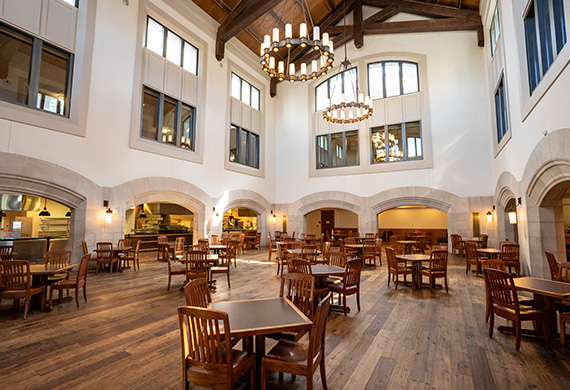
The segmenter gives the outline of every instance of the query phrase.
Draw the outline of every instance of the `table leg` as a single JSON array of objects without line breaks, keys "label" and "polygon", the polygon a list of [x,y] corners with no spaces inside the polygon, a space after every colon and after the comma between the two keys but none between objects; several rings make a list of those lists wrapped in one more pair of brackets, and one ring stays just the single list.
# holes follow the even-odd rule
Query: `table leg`
[{"label": "table leg", "polygon": [[[48,275],[33,275],[32,280],[32,287],[46,286],[46,293],[45,298],[47,301],[48,295]],[[41,294],[36,294],[31,297],[30,308],[35,309],[41,310]],[[44,311],[51,311],[52,309],[46,302],[45,306]]]},{"label": "table leg", "polygon": [[256,372],[256,378],[258,379],[256,385],[256,389],[261,389],[261,384],[260,382],[262,366],[262,359],[265,355],[265,335],[255,335],[255,344]]},{"label": "table leg", "polygon": [[421,275],[420,271],[421,267],[421,262],[417,261],[416,261],[412,263],[413,275],[413,288],[414,290],[421,289]]}]

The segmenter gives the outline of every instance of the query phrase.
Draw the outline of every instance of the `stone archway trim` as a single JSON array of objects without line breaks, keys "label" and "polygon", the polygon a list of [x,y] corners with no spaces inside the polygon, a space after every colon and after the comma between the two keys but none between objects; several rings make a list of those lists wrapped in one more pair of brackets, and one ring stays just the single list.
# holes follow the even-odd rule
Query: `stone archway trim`
[{"label": "stone archway trim", "polygon": [[552,189],[557,185],[565,181],[570,181],[570,160],[566,159],[556,159],[542,164],[532,177],[527,188],[526,195],[534,200],[537,205],[541,205],[549,192]]}]

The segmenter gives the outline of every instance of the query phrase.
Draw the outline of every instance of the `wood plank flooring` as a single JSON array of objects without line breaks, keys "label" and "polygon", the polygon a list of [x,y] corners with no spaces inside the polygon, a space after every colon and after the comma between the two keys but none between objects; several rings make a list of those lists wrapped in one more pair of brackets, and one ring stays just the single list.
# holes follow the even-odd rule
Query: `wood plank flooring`
[{"label": "wood plank flooring", "polygon": [[[347,298],[352,311],[348,316],[332,312],[328,317],[326,345],[326,367],[329,389],[570,389],[570,357],[545,347],[541,339],[523,338],[520,352],[515,351],[514,336],[504,335],[496,330],[493,339],[488,338],[488,324],[484,321],[485,301],[483,278],[465,274],[464,259],[453,257],[449,259],[450,290],[448,295],[444,289],[413,291],[409,286],[387,287],[386,260],[383,267],[364,269],[362,277],[362,311],[358,313],[354,296]],[[0,389],[179,389],[181,385],[181,353],[176,308],[184,304],[183,294],[179,289],[183,279],[174,277],[171,289],[167,291],[167,264],[154,261],[154,253],[145,253],[139,272],[128,268],[122,273],[88,274],[88,302],[81,301],[78,309],[73,300],[55,304],[52,312],[31,311],[27,320],[23,320],[23,304],[19,313],[12,313],[12,301],[2,301],[0,308]],[[237,267],[231,269],[232,288],[228,290],[224,275],[218,279],[218,291],[212,295],[214,301],[233,300],[277,296],[279,287],[275,263],[267,263],[267,249],[240,254]],[[270,376],[270,389],[305,389],[305,378],[298,376],[294,383],[287,374],[283,386],[277,385],[277,375]],[[314,377],[316,388],[321,389],[318,370]],[[505,320],[497,319],[496,326],[504,324]],[[268,339],[267,349],[275,343]]]}]

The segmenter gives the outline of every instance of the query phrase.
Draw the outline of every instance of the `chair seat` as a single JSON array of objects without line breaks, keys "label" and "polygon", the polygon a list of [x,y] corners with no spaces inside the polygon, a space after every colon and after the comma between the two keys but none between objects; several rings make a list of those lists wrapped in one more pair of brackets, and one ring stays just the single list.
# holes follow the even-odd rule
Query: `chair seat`
[{"label": "chair seat", "polygon": [[67,274],[57,274],[59,275],[49,276],[48,279],[48,283],[50,283],[52,284],[59,281],[63,280],[67,280],[68,276]]},{"label": "chair seat", "polygon": [[266,337],[270,338],[274,340],[286,340],[296,342],[300,340],[304,335],[308,333],[307,329],[299,332],[288,331],[267,335]]},{"label": "chair seat", "polygon": [[325,282],[328,284],[337,284],[342,281],[342,278],[340,277],[330,276],[325,279]]},{"label": "chair seat", "polygon": [[[340,283],[336,283],[329,286],[329,289],[334,292],[341,293],[345,291],[345,286],[343,282],[338,282]],[[358,286],[349,286],[346,290],[348,294],[356,292],[358,290]]]},{"label": "chair seat", "polygon": [[441,271],[434,271],[430,272],[429,269],[423,269],[420,271],[421,275],[427,276],[440,277],[445,277],[445,272]]},{"label": "chair seat", "polygon": [[186,272],[186,268],[184,267],[173,267],[170,269],[170,273],[173,274],[185,274]]},{"label": "chair seat", "polygon": [[[519,304],[520,315],[522,320],[544,317],[548,314],[544,312],[539,310],[534,309],[531,307]],[[515,310],[513,309],[495,305],[494,308],[496,311],[508,313],[515,315]]]},{"label": "chair seat", "polygon": [[[409,267],[398,267],[397,273],[398,272],[400,274],[412,274],[413,272],[413,270]],[[390,271],[391,273],[395,273],[391,268]]]},{"label": "chair seat", "polygon": [[[246,372],[248,368],[253,362],[255,355],[250,353],[236,350],[232,349],[233,367],[233,377],[238,378]],[[212,371],[197,365],[193,365],[193,360],[187,358],[188,369],[187,370],[190,375],[195,374],[212,375]],[[222,354],[224,361],[226,353],[224,351]]]},{"label": "chair seat", "polygon": [[308,347],[299,343],[287,340],[281,340],[267,353],[266,358],[273,360],[277,360],[293,364],[306,366],[308,364],[307,360],[308,354]]},{"label": "chair seat", "polygon": [[[20,298],[28,296],[27,295],[27,290],[25,289],[6,289],[0,291],[0,296],[4,299],[16,299]],[[30,289],[30,295],[33,295],[46,291],[46,286],[40,286],[38,287],[34,287]]]},{"label": "chair seat", "polygon": [[209,269],[213,272],[227,272],[229,271],[228,267],[218,266],[214,266]]}]

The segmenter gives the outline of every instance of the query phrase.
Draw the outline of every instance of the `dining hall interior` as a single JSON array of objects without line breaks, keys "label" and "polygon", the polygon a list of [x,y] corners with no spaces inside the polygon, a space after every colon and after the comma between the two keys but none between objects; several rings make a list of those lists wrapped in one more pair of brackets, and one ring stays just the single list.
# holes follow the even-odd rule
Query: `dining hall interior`
[{"label": "dining hall interior", "polygon": [[570,389],[570,119],[570,44],[570,0],[0,0],[0,363],[1,389],[238,389],[444,389]]}]

